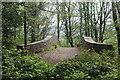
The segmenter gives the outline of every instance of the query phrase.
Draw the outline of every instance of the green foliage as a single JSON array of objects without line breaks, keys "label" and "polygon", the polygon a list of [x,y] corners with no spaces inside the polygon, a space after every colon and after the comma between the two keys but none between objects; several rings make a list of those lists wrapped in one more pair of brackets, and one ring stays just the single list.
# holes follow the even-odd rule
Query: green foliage
[{"label": "green foliage", "polygon": [[55,47],[53,46],[44,50],[45,51],[49,51],[55,49]]},{"label": "green foliage", "polygon": [[[24,12],[26,11],[26,15],[27,19],[26,21],[27,25],[27,37],[28,43],[40,40],[47,36],[47,30],[49,29],[45,27],[49,27],[44,25],[46,25],[47,21],[46,16],[40,16],[41,12],[41,8],[45,6],[45,4],[40,2],[41,3],[35,2],[30,2],[26,3],[22,2],[7,2],[9,3],[3,2],[1,8],[2,6],[2,27],[3,25],[2,30],[3,28],[2,33],[3,35],[2,36],[3,42],[2,40],[3,46],[4,46],[8,49],[11,49],[16,47],[17,45],[25,43],[24,42],[24,31],[23,27],[24,21],[24,14],[25,16]],[[38,27],[41,26],[43,27]],[[49,25],[48,23],[47,25]],[[45,28],[45,31],[44,29]]]},{"label": "green foliage", "polygon": [[62,47],[71,47],[70,44],[62,44]]},{"label": "green foliage", "polygon": [[2,12],[2,26],[3,32],[2,30],[3,37],[2,35],[3,40],[4,41],[2,41],[4,46],[9,49],[14,47],[17,43],[16,39],[17,31],[17,27],[18,29],[20,25],[21,27],[23,23],[23,13],[22,9],[19,8],[20,3],[14,2],[9,2],[7,3],[3,2],[2,5],[3,5]]},{"label": "green foliage", "polygon": [[61,46],[60,45],[54,45],[56,49],[57,48]]},{"label": "green foliage", "polygon": [[29,56],[31,55],[23,56],[21,53],[20,55],[21,51],[19,51],[12,49],[14,50],[3,50],[3,63],[2,61],[3,67],[2,65],[3,71],[3,78],[20,78],[23,80],[33,78],[33,79],[44,80],[57,80],[55,79],[62,80],[80,80],[78,79],[84,80],[89,78],[94,79],[103,79],[101,78],[107,79],[111,79],[118,78],[118,66],[120,66],[120,65],[117,60],[117,58],[112,56],[113,57],[103,54],[98,54],[94,52],[92,53],[87,52],[89,51],[83,50],[82,49],[81,54],[77,55],[73,58],[56,64],[54,65],[49,64],[42,60],[36,56],[35,55]]},{"label": "green foliage", "polygon": [[4,50],[3,53],[3,64],[2,62],[3,66],[3,78],[11,78],[9,77],[14,78],[22,78],[24,80],[24,79],[35,78],[44,79],[42,80],[46,79],[47,72],[48,74],[49,72],[52,67],[52,66],[46,63],[39,58],[33,55],[31,56],[23,56],[19,53],[22,51],[12,50]]},{"label": "green foliage", "polygon": [[[76,56],[75,58],[71,59],[68,60],[60,63],[56,64],[54,70],[51,72],[55,73],[53,75],[55,79],[62,80],[70,79],[71,80],[84,79],[82,80],[89,78],[95,79],[99,79],[103,78],[108,79],[118,78],[118,70],[117,68],[118,62],[115,61],[114,58],[108,56],[102,55],[95,53],[91,53],[90,55],[90,53],[86,51],[88,53],[81,53],[81,54]],[[83,52],[85,52],[84,50]]]},{"label": "green foliage", "polygon": [[52,46],[49,48],[43,50],[43,52],[46,51],[54,50],[55,49],[61,46],[59,45],[55,45],[53,46]]}]

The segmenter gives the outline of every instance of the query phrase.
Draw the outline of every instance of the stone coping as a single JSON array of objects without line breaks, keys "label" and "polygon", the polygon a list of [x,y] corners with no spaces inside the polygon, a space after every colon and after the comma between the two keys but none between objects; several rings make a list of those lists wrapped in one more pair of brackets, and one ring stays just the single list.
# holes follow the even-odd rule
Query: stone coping
[{"label": "stone coping", "polygon": [[83,37],[86,42],[99,45],[108,45],[108,46],[112,44],[110,44],[100,43],[96,42],[90,37]]}]

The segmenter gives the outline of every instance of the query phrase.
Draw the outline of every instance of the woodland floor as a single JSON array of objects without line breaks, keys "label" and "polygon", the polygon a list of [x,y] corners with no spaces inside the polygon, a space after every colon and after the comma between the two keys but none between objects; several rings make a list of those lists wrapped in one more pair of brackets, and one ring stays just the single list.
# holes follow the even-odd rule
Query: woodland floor
[{"label": "woodland floor", "polygon": [[55,64],[62,61],[73,57],[78,54],[80,54],[80,49],[78,48],[67,48],[63,47],[65,48],[59,47],[55,49],[50,51],[47,51],[43,53],[40,53],[37,55],[43,57],[41,58],[52,64]]}]

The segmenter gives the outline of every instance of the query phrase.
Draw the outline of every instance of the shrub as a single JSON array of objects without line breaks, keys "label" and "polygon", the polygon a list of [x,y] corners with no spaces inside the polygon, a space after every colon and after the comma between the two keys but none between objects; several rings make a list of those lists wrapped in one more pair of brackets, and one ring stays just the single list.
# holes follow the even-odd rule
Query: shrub
[{"label": "shrub", "polygon": [[34,56],[21,56],[23,55],[19,54],[19,51],[13,50],[4,50],[3,53],[3,64],[2,62],[3,66],[3,78],[22,78],[23,80],[25,79],[32,78],[36,78],[45,79],[47,78],[46,76],[47,72],[48,74],[49,72],[52,67],[52,65],[48,64],[39,58],[33,55]]},{"label": "shrub", "polygon": [[83,50],[82,49],[81,54],[75,56],[74,58],[66,60],[66,61],[61,62],[54,65],[49,64],[42,60],[38,57],[34,55],[23,55],[19,53],[22,51],[12,50],[3,50],[3,63],[2,61],[3,67],[2,65],[3,71],[3,78],[6,80],[9,78],[10,79],[17,78],[21,78],[21,80],[25,80],[32,78],[30,79],[41,80],[84,80],[89,78],[92,79],[100,79],[104,78],[105,79],[109,79],[118,78],[118,73],[120,73],[118,70],[120,65],[118,61],[117,63],[117,58],[112,56],[113,57],[103,54],[98,54],[94,52],[93,53],[89,53],[89,51]]}]

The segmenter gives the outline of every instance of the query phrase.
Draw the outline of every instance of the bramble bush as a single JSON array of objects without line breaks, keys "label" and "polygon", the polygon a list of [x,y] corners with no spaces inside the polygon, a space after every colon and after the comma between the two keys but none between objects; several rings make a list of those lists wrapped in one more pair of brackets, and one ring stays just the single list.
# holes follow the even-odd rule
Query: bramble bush
[{"label": "bramble bush", "polygon": [[107,52],[103,52],[103,54],[99,54],[94,52],[90,53],[89,51],[85,50],[81,50],[81,54],[75,56],[74,58],[66,60],[67,61],[60,62],[54,65],[48,63],[42,60],[41,58],[34,55],[25,55],[21,54],[20,55],[21,51],[13,50],[3,50],[3,55],[2,59],[3,59],[2,65],[3,71],[3,78],[4,80],[11,79],[16,79],[27,80],[31,79],[38,80],[84,80],[89,78],[92,79],[98,79],[98,80],[102,78],[107,79],[111,79],[118,78],[119,69],[118,71],[118,69],[120,65],[118,61],[117,62],[117,58],[112,56],[107,55],[106,56]]}]

